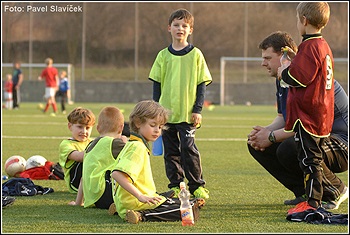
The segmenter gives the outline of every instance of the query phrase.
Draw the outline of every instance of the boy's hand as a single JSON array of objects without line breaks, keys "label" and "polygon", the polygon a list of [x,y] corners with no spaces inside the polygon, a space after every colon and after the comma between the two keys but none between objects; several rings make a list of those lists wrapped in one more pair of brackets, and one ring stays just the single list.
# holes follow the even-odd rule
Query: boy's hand
[{"label": "boy's hand", "polygon": [[128,139],[125,135],[122,135],[121,138],[124,143],[127,143]]},{"label": "boy's hand", "polygon": [[149,205],[152,204],[156,205],[157,204],[162,200],[162,197],[150,197],[146,195],[140,195],[138,198],[139,201],[144,203],[148,203]]},{"label": "boy's hand", "polygon": [[288,55],[291,60],[293,60],[294,56],[295,58],[296,52],[293,51],[290,47],[286,46],[284,48],[288,49]]},{"label": "boy's hand", "polygon": [[193,122],[193,126],[194,126],[196,127],[201,125],[202,115],[197,113],[192,113],[191,119]]}]

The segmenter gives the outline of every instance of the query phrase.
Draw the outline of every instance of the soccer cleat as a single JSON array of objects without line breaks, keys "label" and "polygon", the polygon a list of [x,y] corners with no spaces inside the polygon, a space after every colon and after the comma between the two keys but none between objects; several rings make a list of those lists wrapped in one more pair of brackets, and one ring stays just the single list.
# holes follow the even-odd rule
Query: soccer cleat
[{"label": "soccer cleat", "polygon": [[39,191],[38,189],[37,193],[39,194],[39,192],[42,192],[43,195],[50,193],[53,193],[54,191],[54,189],[49,187],[45,187],[44,189],[43,187],[43,191]]},{"label": "soccer cleat", "polygon": [[126,215],[126,216],[125,220],[130,223],[135,224],[136,224],[140,221],[142,221],[141,213],[133,210],[127,210]]},{"label": "soccer cleat", "polygon": [[205,199],[201,198],[195,198],[194,201],[195,199],[194,203],[198,205],[199,209],[201,209],[205,204]]},{"label": "soccer cleat", "polygon": [[116,206],[115,203],[113,203],[109,206],[108,213],[109,215],[113,215],[117,214]]},{"label": "soccer cleat", "polygon": [[4,208],[10,206],[14,203],[16,199],[13,197],[6,196],[2,196],[2,208]]},{"label": "soccer cleat", "polygon": [[338,209],[341,203],[347,199],[349,195],[348,188],[349,187],[345,187],[343,191],[339,196],[337,199],[330,201],[325,204],[322,205],[323,208],[328,209]]},{"label": "soccer cleat", "polygon": [[209,190],[208,190],[205,188],[201,186],[197,188],[193,193],[193,194],[195,197],[196,198],[209,199]]},{"label": "soccer cleat", "polygon": [[318,209],[313,207],[306,201],[305,201],[298,203],[296,206],[296,207],[289,209],[287,213],[289,215],[295,213],[304,212],[302,211],[310,210],[314,210]]},{"label": "soccer cleat", "polygon": [[297,205],[299,203],[307,200],[306,197],[305,193],[304,195],[296,197],[295,199],[286,200],[284,201],[284,205]]},{"label": "soccer cleat", "polygon": [[174,193],[173,197],[178,198],[178,196],[180,192],[180,188],[178,187],[174,187],[169,190],[172,190],[174,191]]}]

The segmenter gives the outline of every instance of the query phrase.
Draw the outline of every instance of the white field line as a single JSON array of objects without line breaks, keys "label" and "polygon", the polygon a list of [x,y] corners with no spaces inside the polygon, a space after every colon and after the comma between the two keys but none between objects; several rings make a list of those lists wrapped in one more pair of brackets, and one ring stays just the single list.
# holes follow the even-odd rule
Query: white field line
[{"label": "white field line", "polygon": [[[261,121],[265,120],[269,121],[272,119],[270,118],[262,118],[244,117],[235,117],[233,113],[233,115],[229,117],[205,117],[203,118],[204,122],[206,120],[257,120]],[[43,115],[25,115],[21,114],[23,115],[16,115],[16,117],[20,117],[25,118],[30,117],[43,118],[47,118],[47,116]],[[64,116],[58,116],[56,117],[52,117],[52,119],[58,118],[62,118],[62,119],[66,120],[66,117]],[[6,115],[3,115],[3,117],[6,117]]]},{"label": "white field line", "polygon": [[[69,138],[67,136],[61,137],[63,136],[2,136],[2,139],[63,139],[61,140]],[[217,141],[221,141],[219,142],[226,141],[233,141],[238,142],[243,141],[247,141],[247,139],[245,138],[196,138],[196,141],[211,141],[209,142]]]},{"label": "white field line", "polygon": [[[252,128],[252,126],[234,125],[203,125],[203,128],[222,128],[227,129],[231,128],[236,129],[241,129]],[[5,122],[2,124],[13,125],[43,125],[43,123],[37,122],[9,122]],[[45,123],[46,126],[46,124],[51,125],[61,125],[66,127],[68,125],[65,123],[51,122],[49,123]]]},{"label": "white field line", "polygon": [[64,136],[66,137],[52,136],[2,136],[3,139],[63,139],[61,140],[66,139],[68,139],[68,137]]},{"label": "white field line", "polygon": [[254,117],[256,118],[250,117],[235,117],[233,114],[232,117],[204,117],[204,120],[262,120],[271,121],[271,118],[258,118]]},{"label": "white field line", "polygon": [[[32,117],[39,118],[48,118],[49,116],[49,114],[46,115],[46,114],[29,115],[22,114],[18,114],[17,113],[16,118],[18,117],[23,118],[31,117],[32,119]],[[57,115],[59,116],[53,117],[49,117],[53,119],[56,118],[61,118],[66,120],[66,116],[60,116],[60,114]],[[2,114],[4,118],[5,117],[9,117],[11,115]]]},{"label": "white field line", "polygon": [[[69,137],[63,136],[65,137],[59,136],[4,136],[3,134],[2,139],[64,139]],[[214,128],[218,129],[223,128],[228,129],[243,129],[252,128],[252,126],[232,125],[205,125],[202,127],[207,128],[214,129]],[[243,138],[196,138],[196,141],[247,141],[247,139]],[[41,122],[2,122],[2,125],[41,125],[42,127],[43,123]],[[218,120],[243,120],[242,118],[237,118],[231,117],[233,118],[209,118],[207,119]],[[68,125],[66,123],[58,122],[49,122],[44,124],[53,125],[60,125],[64,126]],[[18,115],[21,116],[26,117],[29,115]],[[251,118],[244,118],[244,120],[249,120]]]},{"label": "white field line", "polygon": [[45,124],[50,125],[63,125],[67,126],[67,123],[57,122],[44,122],[46,123],[40,122],[4,122],[1,124],[6,125],[41,125]]}]

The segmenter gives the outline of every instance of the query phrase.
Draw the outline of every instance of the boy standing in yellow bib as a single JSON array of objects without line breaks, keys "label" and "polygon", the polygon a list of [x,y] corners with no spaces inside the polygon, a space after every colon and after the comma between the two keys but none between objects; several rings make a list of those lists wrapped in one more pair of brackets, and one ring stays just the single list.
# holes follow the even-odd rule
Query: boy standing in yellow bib
[{"label": "boy standing in yellow bib", "polygon": [[149,74],[149,78],[153,83],[153,100],[159,102],[162,106],[171,111],[166,127],[162,132],[162,136],[164,147],[164,155],[166,174],[170,182],[167,187],[175,191],[175,198],[180,191],[179,186],[180,182],[184,181],[185,176],[188,181],[189,191],[197,198],[209,199],[209,191],[204,187],[206,183],[203,178],[200,154],[195,143],[195,133],[197,128],[201,125],[202,117],[201,113],[204,101],[206,86],[212,82],[212,78],[203,55],[201,51],[188,42],[188,37],[193,33],[194,16],[185,9],[179,9],[171,14],[168,24],[168,30],[172,37],[172,44],[159,52]]}]

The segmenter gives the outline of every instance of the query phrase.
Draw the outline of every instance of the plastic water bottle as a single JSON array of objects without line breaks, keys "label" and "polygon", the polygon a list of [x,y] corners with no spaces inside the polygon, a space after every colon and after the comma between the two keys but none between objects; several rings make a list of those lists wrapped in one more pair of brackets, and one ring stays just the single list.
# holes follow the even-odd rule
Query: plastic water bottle
[{"label": "plastic water bottle", "polygon": [[288,55],[288,48],[285,47],[283,48],[282,49],[283,54],[280,59],[281,66],[284,66],[285,68],[289,66],[291,62],[291,60],[289,56]]},{"label": "plastic water bottle", "polygon": [[185,182],[181,182],[180,185],[180,189],[179,198],[181,202],[180,209],[182,222],[182,226],[190,226],[194,225],[194,218],[193,214],[192,207],[189,200],[190,198],[190,194],[188,190],[186,188]]},{"label": "plastic water bottle", "polygon": [[161,156],[163,153],[163,145],[162,136],[160,136],[153,142],[152,149],[152,154],[155,156]]},{"label": "plastic water bottle", "polygon": [[[284,47],[285,48],[282,48],[283,55],[281,56],[280,61],[281,65],[283,68],[287,68],[291,63],[291,60],[289,56],[288,55],[288,48]],[[290,86],[286,83],[281,79],[280,78],[280,83],[281,87],[286,88]]]}]

